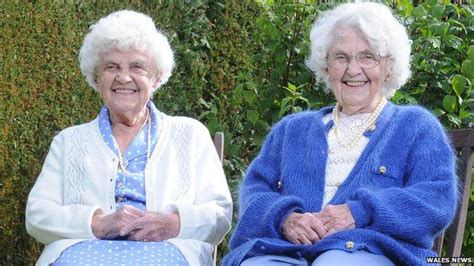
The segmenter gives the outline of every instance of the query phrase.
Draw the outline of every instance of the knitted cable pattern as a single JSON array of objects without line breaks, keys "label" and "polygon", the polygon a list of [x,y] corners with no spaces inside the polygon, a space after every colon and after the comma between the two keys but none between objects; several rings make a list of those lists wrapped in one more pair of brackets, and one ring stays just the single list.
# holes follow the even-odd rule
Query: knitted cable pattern
[{"label": "knitted cable pattern", "polygon": [[176,202],[184,195],[188,192],[190,183],[190,172],[189,174],[190,158],[189,151],[190,143],[189,143],[191,135],[188,125],[179,123],[174,123],[171,128],[171,140],[172,146],[176,147],[176,153],[178,165],[178,180],[176,180],[176,192],[173,196],[173,200]]},{"label": "knitted cable pattern", "polygon": [[87,146],[86,148],[88,136],[89,135],[83,134],[76,128],[72,133],[70,139],[71,147],[68,151],[66,156],[68,161],[65,165],[66,165],[65,174],[65,180],[64,193],[69,196],[65,198],[65,204],[83,204],[83,197],[85,190],[84,181],[86,172],[84,162]]}]

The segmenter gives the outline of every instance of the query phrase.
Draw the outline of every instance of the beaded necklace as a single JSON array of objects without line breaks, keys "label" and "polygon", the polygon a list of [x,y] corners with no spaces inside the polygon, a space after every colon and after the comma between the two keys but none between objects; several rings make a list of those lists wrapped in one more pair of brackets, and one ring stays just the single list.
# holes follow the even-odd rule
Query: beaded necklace
[{"label": "beaded necklace", "polygon": [[[146,124],[147,125],[147,130],[146,151],[146,157],[145,166],[148,161],[150,157],[151,136],[151,128],[150,113],[148,109],[147,107],[147,117],[142,127],[139,131],[140,132]],[[140,176],[144,174],[145,170],[139,172],[133,173],[126,170],[126,167],[128,163],[124,162],[123,156],[119,149],[118,148],[119,170],[126,174],[124,175],[135,176]]]},{"label": "beaded necklace", "polygon": [[342,149],[346,151],[350,150],[357,144],[359,140],[363,135],[366,130],[375,130],[375,122],[383,108],[387,104],[387,100],[383,97],[376,107],[374,111],[370,116],[366,123],[359,127],[351,135],[353,136],[348,137],[346,141],[341,140],[338,134],[338,128],[340,128],[339,117],[339,103],[337,103],[333,110],[332,114],[334,123],[333,131],[334,131],[335,138],[337,142]]}]

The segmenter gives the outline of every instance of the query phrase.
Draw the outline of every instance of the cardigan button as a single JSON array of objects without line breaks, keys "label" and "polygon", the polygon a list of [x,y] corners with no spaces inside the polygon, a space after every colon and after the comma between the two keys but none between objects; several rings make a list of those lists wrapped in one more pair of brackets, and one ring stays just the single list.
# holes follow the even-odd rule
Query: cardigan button
[{"label": "cardigan button", "polygon": [[278,181],[277,184],[277,189],[279,189],[280,190],[282,186],[282,182],[280,181]]},{"label": "cardigan button", "polygon": [[354,242],[350,241],[348,241],[345,243],[345,247],[348,249],[353,249],[354,245]]},{"label": "cardigan button", "polygon": [[387,170],[385,166],[380,166],[379,169],[379,173],[384,174],[385,174]]},{"label": "cardigan button", "polygon": [[371,126],[369,126],[368,130],[371,131],[375,131],[376,127],[373,123]]}]

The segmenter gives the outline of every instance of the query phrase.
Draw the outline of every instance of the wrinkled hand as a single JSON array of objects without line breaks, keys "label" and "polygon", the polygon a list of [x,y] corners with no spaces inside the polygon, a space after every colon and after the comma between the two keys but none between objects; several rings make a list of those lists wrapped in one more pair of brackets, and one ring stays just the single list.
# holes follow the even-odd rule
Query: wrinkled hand
[{"label": "wrinkled hand", "polygon": [[143,216],[133,221],[121,229],[120,234],[122,236],[128,236],[128,240],[143,241],[162,241],[171,238],[175,237],[179,234],[180,226],[180,221],[179,214],[175,213],[159,213],[146,211]]},{"label": "wrinkled hand", "polygon": [[295,244],[313,244],[317,242],[325,237],[327,233],[321,220],[316,216],[310,213],[306,213],[302,214],[298,213],[291,213],[283,224],[282,233],[286,239]]},{"label": "wrinkled hand", "polygon": [[123,227],[127,225],[131,222],[145,215],[145,213],[131,206],[126,205],[115,212],[111,214],[107,215],[101,214],[103,213],[99,211],[94,214],[92,220],[92,231],[94,235],[98,238],[103,239],[112,239],[118,237]]},{"label": "wrinkled hand", "polygon": [[326,234],[330,235],[339,231],[350,229],[355,229],[355,221],[347,204],[343,204],[341,205],[328,205],[324,207],[322,211],[314,215],[320,218],[324,225],[328,233]]}]

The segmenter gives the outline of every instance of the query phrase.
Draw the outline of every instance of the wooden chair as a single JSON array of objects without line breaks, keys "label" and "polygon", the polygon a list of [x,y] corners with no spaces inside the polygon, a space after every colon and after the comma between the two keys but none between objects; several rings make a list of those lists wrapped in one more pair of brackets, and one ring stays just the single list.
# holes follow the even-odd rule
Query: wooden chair
[{"label": "wooden chair", "polygon": [[[452,223],[435,241],[433,249],[441,257],[460,257],[467,216],[469,202],[472,174],[472,168],[474,141],[474,128],[470,128],[468,129],[463,129],[449,130],[448,135],[452,141],[452,145],[455,153],[457,156],[457,173],[459,185],[459,200],[455,217]],[[446,236],[446,254],[441,254],[445,234]]]},{"label": "wooden chair", "polygon": [[[214,136],[214,145],[216,149],[218,156],[222,164],[223,164],[224,156],[224,133],[222,132],[216,132],[216,134]],[[218,265],[217,264],[217,254],[218,246],[215,246],[214,249],[213,254],[214,262],[214,266]]]}]

